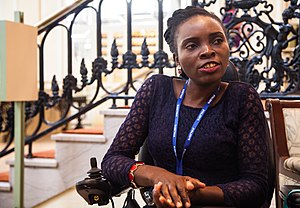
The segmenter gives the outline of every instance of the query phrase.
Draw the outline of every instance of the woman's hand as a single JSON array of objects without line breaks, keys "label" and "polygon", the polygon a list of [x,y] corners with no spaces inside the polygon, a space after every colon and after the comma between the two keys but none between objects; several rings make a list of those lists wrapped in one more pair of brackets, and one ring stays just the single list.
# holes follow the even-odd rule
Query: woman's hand
[{"label": "woman's hand", "polygon": [[166,183],[161,182],[161,181],[154,185],[153,194],[153,198],[154,202],[158,208],[168,207],[173,208],[179,208],[184,207],[189,208],[191,205],[188,192],[193,192],[198,189],[200,188],[204,188],[205,184],[202,183],[198,180],[190,177],[184,176],[180,176],[176,175],[175,174],[176,178],[174,185],[170,180]]},{"label": "woman's hand", "polygon": [[189,191],[196,190],[200,188],[204,188],[205,184],[201,182],[197,179],[186,176],[177,175],[162,168],[154,166],[147,165],[143,165],[138,167],[134,174],[134,179],[135,183],[139,186],[155,186],[153,193],[154,202],[158,208],[163,207],[179,208],[182,207],[190,207],[191,203],[189,197],[187,193]]}]

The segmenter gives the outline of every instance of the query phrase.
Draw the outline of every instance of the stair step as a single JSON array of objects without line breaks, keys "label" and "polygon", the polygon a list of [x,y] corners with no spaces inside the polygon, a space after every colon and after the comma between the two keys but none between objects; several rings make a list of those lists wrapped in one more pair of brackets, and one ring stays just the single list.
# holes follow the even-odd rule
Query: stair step
[{"label": "stair step", "polygon": [[0,175],[0,182],[8,182],[9,180],[9,172],[7,171],[5,172],[1,172]]},{"label": "stair step", "polygon": [[118,106],[117,109],[130,109],[131,106],[126,105],[124,106]]},{"label": "stair step", "polygon": [[1,172],[0,175],[0,191],[10,192],[12,189],[11,184],[9,182],[9,172],[7,171],[3,172]]},{"label": "stair step", "polygon": [[60,141],[67,142],[65,141],[72,142],[89,142],[102,143],[106,143],[107,141],[106,137],[102,134],[75,134],[63,133],[59,133],[51,136],[51,139],[56,141]]},{"label": "stair step", "polygon": [[103,127],[98,127],[100,128],[83,129],[84,128],[78,129],[74,129],[64,130],[63,133],[74,134],[91,134],[102,135],[103,133]]},{"label": "stair step", "polygon": [[32,152],[33,158],[47,158],[54,159],[55,157],[55,150],[44,150],[46,151],[41,151],[33,153]]},{"label": "stair step", "polygon": [[9,192],[12,190],[12,187],[10,183],[8,182],[1,182],[0,180],[0,191]]},{"label": "stair step", "polygon": [[[50,168],[56,168],[58,167],[58,163],[56,159],[48,158],[33,158],[27,159],[29,158],[24,158],[24,167],[33,167]],[[13,159],[6,161],[7,164],[11,166],[14,166],[15,160]]]}]

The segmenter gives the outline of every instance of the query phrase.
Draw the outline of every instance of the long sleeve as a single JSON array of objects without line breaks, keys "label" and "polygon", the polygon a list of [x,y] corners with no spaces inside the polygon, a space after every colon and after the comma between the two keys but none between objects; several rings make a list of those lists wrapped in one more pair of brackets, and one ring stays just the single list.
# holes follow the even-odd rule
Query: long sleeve
[{"label": "long sleeve", "polygon": [[155,78],[151,77],[145,81],[138,91],[132,104],[130,111],[125,120],[121,126],[114,139],[108,151],[104,157],[101,166],[103,173],[105,178],[114,183],[121,185],[129,185],[128,172],[131,166],[135,161],[134,159],[136,154],[138,154],[139,150],[142,145],[148,134],[149,111],[151,107],[151,102],[154,84],[154,79]]},{"label": "long sleeve", "polygon": [[238,141],[237,144],[237,152],[239,175],[239,179],[233,182],[217,185],[223,190],[226,204],[229,205],[233,205],[239,207],[260,207],[263,202],[265,201],[268,190],[268,186],[267,182],[269,153],[268,142],[267,143],[266,132],[268,128],[265,121],[264,111],[258,95],[255,89],[251,87],[245,89],[241,93],[239,111]]}]

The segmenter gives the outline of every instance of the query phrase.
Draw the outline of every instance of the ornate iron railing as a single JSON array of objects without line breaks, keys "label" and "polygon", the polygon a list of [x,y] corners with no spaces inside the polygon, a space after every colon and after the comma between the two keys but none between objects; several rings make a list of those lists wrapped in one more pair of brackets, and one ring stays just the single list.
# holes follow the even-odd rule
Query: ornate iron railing
[{"label": "ornate iron railing", "polygon": [[[275,97],[286,99],[292,99],[299,98],[299,54],[299,3],[297,6],[297,1],[291,0],[289,6],[282,14],[283,22],[277,22],[270,16],[274,6],[266,1],[258,0],[228,1],[225,7],[221,9],[221,13],[231,19],[225,24],[229,32],[229,36],[231,47],[231,59],[239,69],[240,79],[251,84],[259,91],[262,98]],[[290,43],[295,42],[296,47],[287,58],[283,56]],[[295,28],[288,22],[296,18],[298,28]],[[239,25],[238,29],[235,27]]]},{"label": "ornate iron railing", "polygon": [[[78,118],[82,115],[107,101],[112,100],[112,107],[116,107],[116,99],[124,100],[127,105],[128,100],[134,98],[134,94],[129,93],[130,89],[137,90],[133,76],[133,70],[150,69],[146,74],[152,73],[165,73],[165,69],[174,68],[174,63],[170,61],[170,56],[163,47],[163,22],[164,24],[163,0],[152,0],[157,2],[157,39],[158,47],[153,56],[153,61],[149,60],[150,53],[146,37],[142,44],[140,54],[142,61],[138,61],[137,56],[132,49],[132,0],[126,0],[127,10],[127,46],[126,51],[122,56],[122,62],[118,62],[119,50],[115,39],[112,44],[110,53],[111,57],[111,67],[108,66],[108,61],[103,55],[102,44],[102,5],[104,0],[99,0],[98,7],[92,6],[93,0],[82,0],[75,3],[38,25],[39,42],[38,46],[39,52],[39,96],[38,101],[26,103],[26,123],[34,118],[38,121],[32,133],[28,134],[24,143],[29,144],[29,158],[31,155],[33,142],[74,119]],[[299,46],[300,30],[292,25],[290,21],[295,20],[299,23],[300,14],[299,10],[300,6],[297,0],[285,0],[290,5],[282,12],[282,22],[276,22],[271,16],[274,7],[265,0],[226,0],[224,6],[220,10],[225,25],[228,30],[231,52],[231,59],[239,69],[239,76],[241,81],[251,83],[259,92],[262,98],[275,97],[283,99],[299,99]],[[73,73],[73,59],[72,55],[73,47],[73,28],[79,14],[87,9],[96,14],[96,52],[97,56],[93,62],[91,70],[87,69],[84,57],[81,62],[80,71],[80,83]],[[55,75],[51,84],[51,95],[45,88],[44,67],[45,53],[45,43],[50,32],[59,27],[66,31],[67,53],[67,74],[63,80],[62,86],[59,85]],[[14,151],[14,147],[10,147],[13,141],[13,104],[1,102],[0,107],[0,136],[6,137],[7,142],[4,148],[0,153],[0,158]],[[126,80],[123,86],[117,90],[111,90],[106,87],[104,77],[121,72],[115,69],[126,70]],[[75,95],[91,85],[95,85],[95,91],[85,105],[76,105]],[[61,116],[57,121],[51,122],[46,119],[45,114],[47,108],[60,108]],[[206,1],[191,0],[191,4],[196,6],[209,7],[215,6],[216,0]],[[296,42],[296,47],[287,58],[283,55],[291,42]],[[41,130],[42,125],[48,126],[45,130]],[[72,18],[66,25],[66,18]],[[71,108],[77,110],[70,114]],[[100,93],[105,95],[98,99]],[[156,72],[152,69],[159,69]]]}]

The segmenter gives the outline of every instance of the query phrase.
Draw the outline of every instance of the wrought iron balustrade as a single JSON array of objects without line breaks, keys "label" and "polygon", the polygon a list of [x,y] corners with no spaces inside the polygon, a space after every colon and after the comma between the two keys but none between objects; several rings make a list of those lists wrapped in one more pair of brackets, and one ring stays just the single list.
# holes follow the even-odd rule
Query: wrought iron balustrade
[{"label": "wrought iron balustrade", "polygon": [[[122,0],[126,3],[127,25],[126,38],[127,48],[124,54],[120,54],[116,39],[111,44],[110,59],[103,55],[103,22],[102,9],[104,0],[95,1],[91,0],[82,0],[77,2],[38,26],[39,41],[38,45],[39,53],[39,99],[34,102],[26,102],[26,123],[33,119],[38,121],[33,131],[27,137],[25,143],[29,145],[29,158],[31,153],[31,143],[56,129],[65,125],[72,120],[78,118],[89,111],[109,100],[113,101],[113,107],[116,107],[116,99],[124,100],[127,105],[129,100],[134,99],[134,94],[128,92],[137,90],[136,81],[133,77],[133,70],[149,69],[148,74],[155,73],[163,73],[175,67],[167,50],[163,48],[164,16],[163,0],[154,0],[157,5],[157,50],[153,55],[153,61],[149,60],[150,54],[146,36],[141,46],[140,54],[136,54],[132,48],[132,5],[136,0]],[[238,67],[240,80],[252,84],[259,92],[262,98],[275,97],[283,99],[299,99],[299,53],[299,46],[300,30],[289,22],[293,20],[297,22],[299,27],[300,6],[297,0],[285,0],[289,6],[282,12],[282,21],[278,22],[272,18],[272,14],[274,5],[265,0],[225,0],[225,4],[217,15],[222,16],[228,34],[231,51],[230,59]],[[73,67],[74,38],[72,37],[75,25],[79,15],[87,10],[94,14],[96,24],[96,56],[89,70],[86,65],[84,57],[76,70],[80,70],[80,77],[75,77]],[[45,88],[45,44],[49,36],[57,27],[65,31],[65,38],[67,45],[67,73],[60,84],[54,75],[51,84],[51,94]],[[14,151],[14,147],[10,147],[13,141],[13,104],[1,102],[0,107],[0,135],[6,138],[6,146],[0,153],[0,158]],[[126,71],[126,80],[123,86],[117,90],[112,90],[108,88],[104,79],[108,76],[122,72]],[[89,86],[94,86],[94,91],[89,91],[90,97],[84,106],[75,105],[74,99],[78,94],[83,93]],[[46,109],[59,108],[61,115],[57,121],[48,121],[45,115]],[[208,8],[215,7],[217,0],[206,0],[198,1],[192,0],[190,4]],[[294,49],[288,57],[285,56],[286,50],[291,42],[296,42]],[[41,130],[42,125],[48,126],[45,130]],[[122,61],[118,61],[120,55],[122,55]],[[105,94],[100,99],[99,94]],[[137,61],[140,55],[141,60]]]}]

